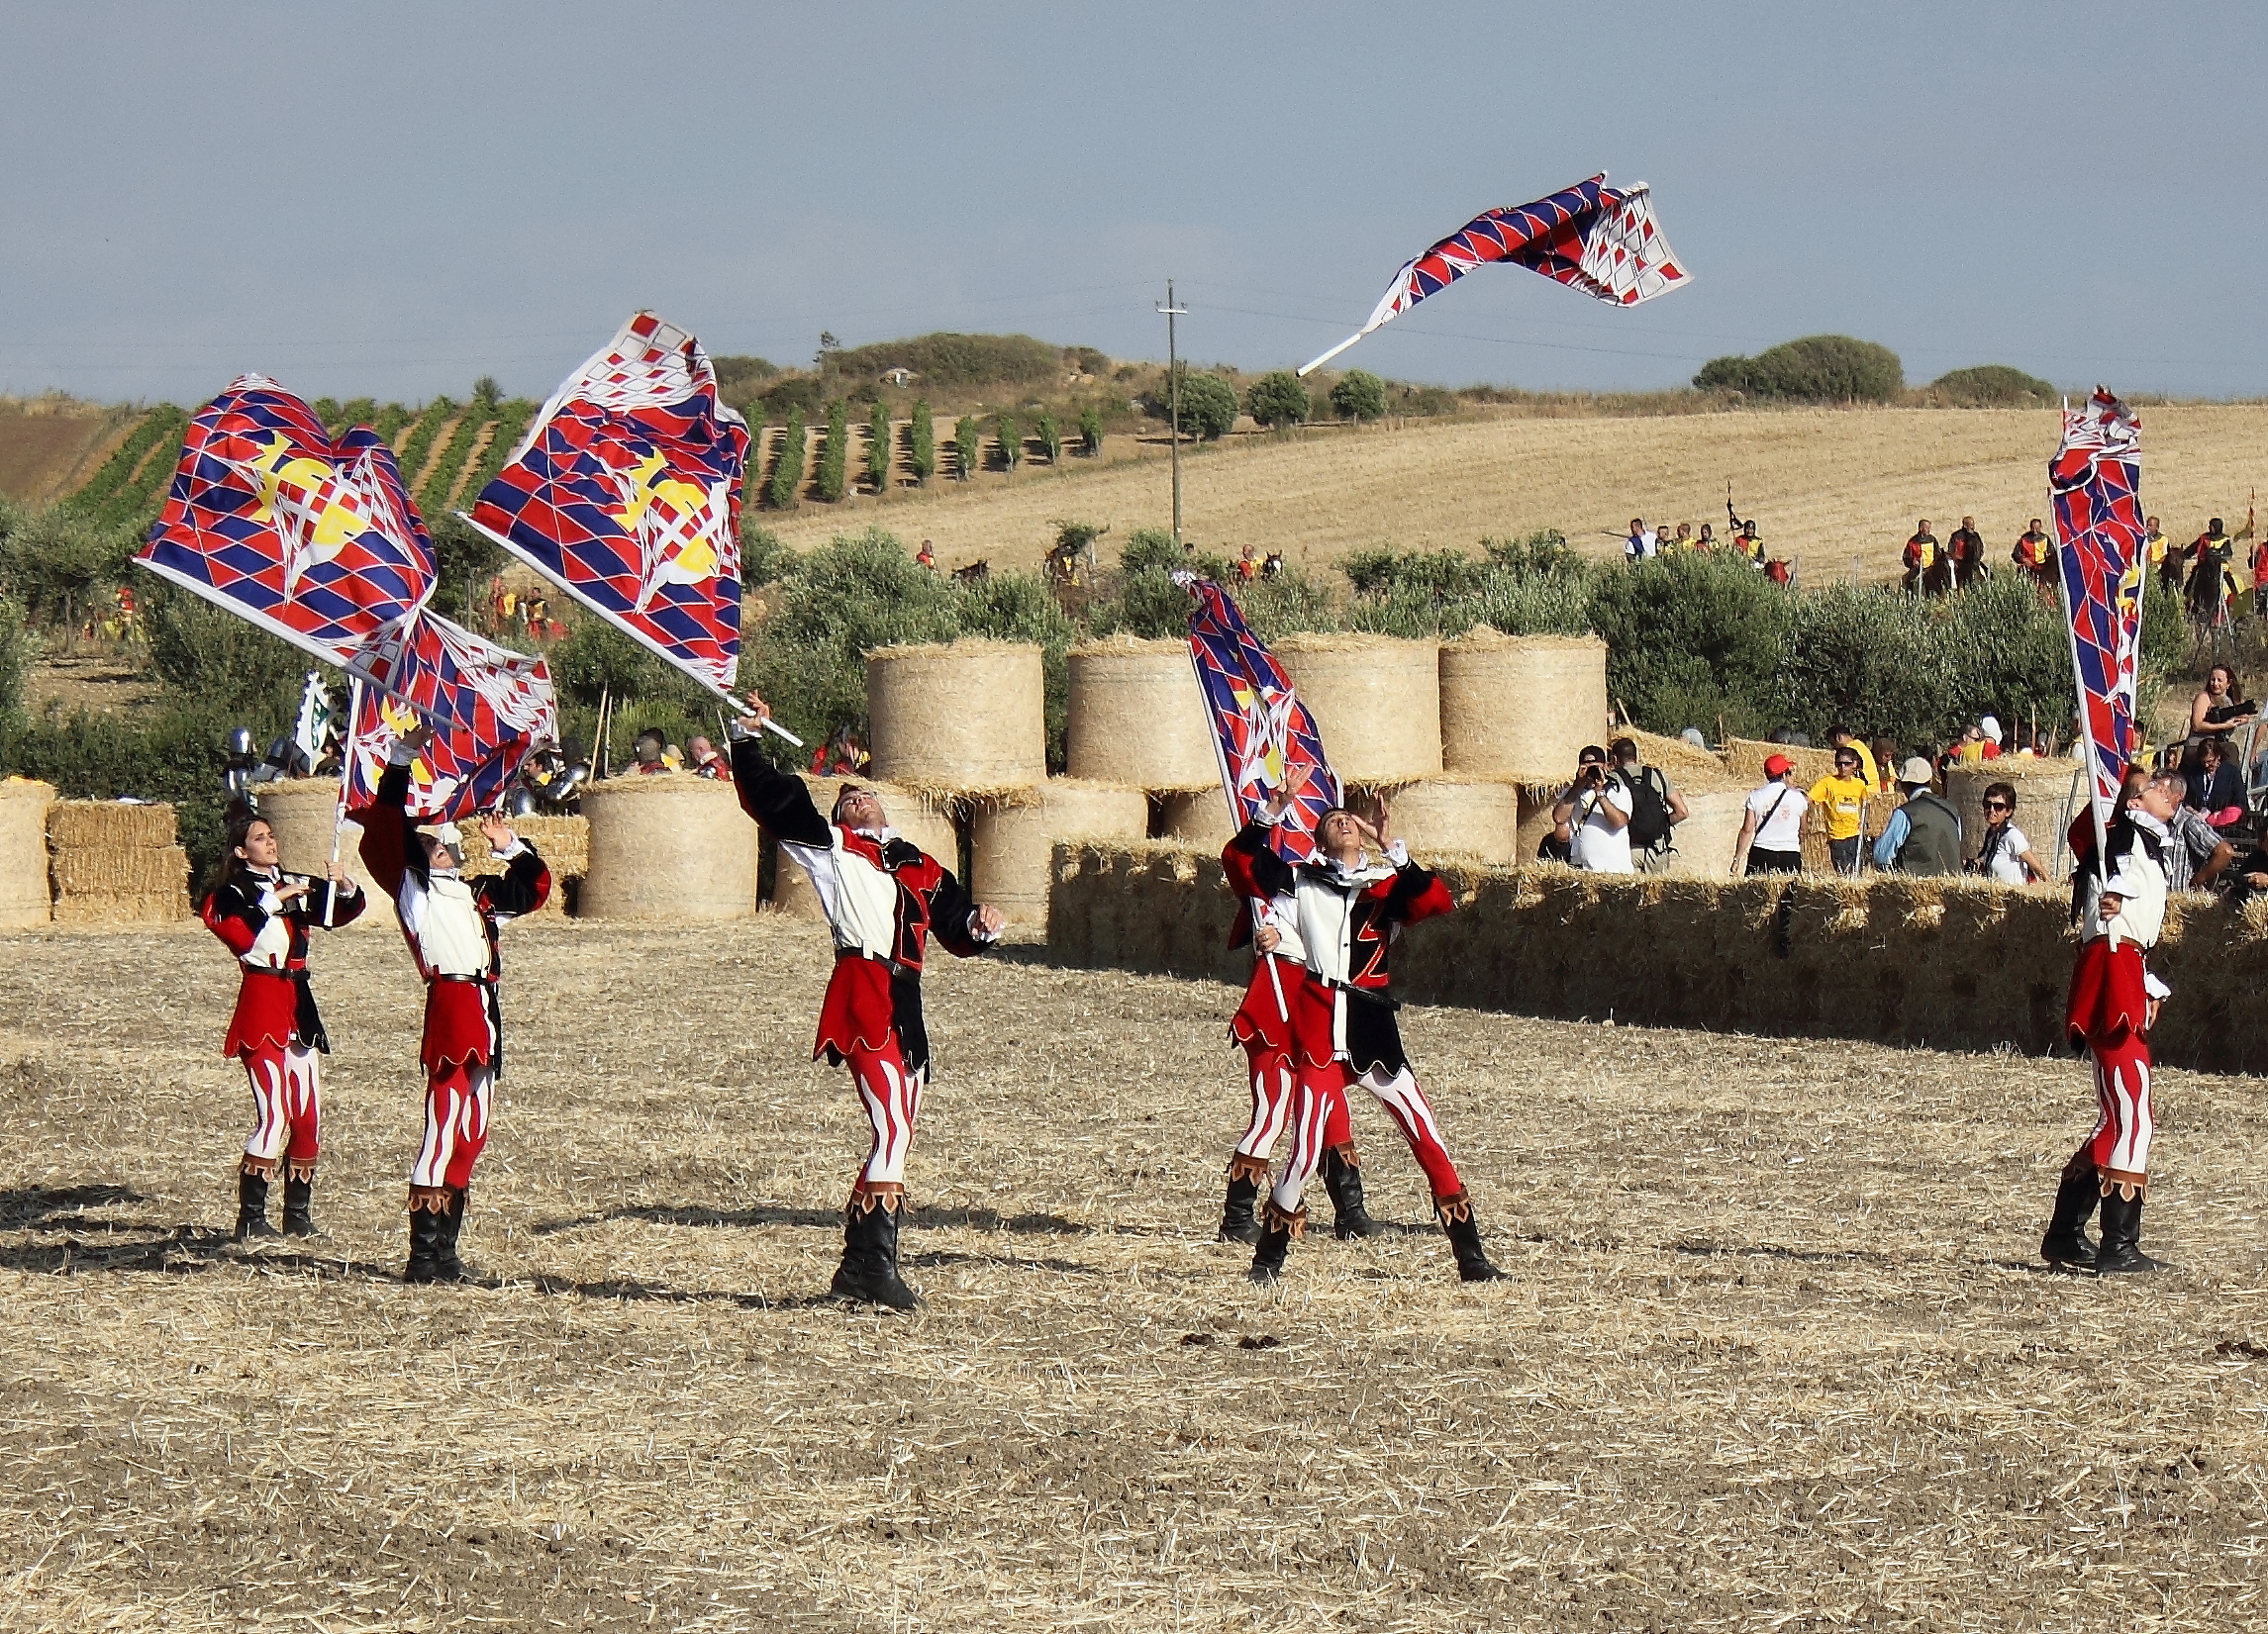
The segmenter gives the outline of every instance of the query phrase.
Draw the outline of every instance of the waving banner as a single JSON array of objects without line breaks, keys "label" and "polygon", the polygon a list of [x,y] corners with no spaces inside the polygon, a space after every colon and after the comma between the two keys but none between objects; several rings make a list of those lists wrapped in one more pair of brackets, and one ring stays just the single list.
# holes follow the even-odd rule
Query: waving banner
[{"label": "waving banner", "polygon": [[136,561],[143,567],[350,673],[368,674],[371,652],[400,629],[431,593],[437,576],[432,542],[406,492],[393,453],[373,431],[356,426],[334,441],[305,403],[266,377],[246,374],[201,411],[191,425],[166,503]]},{"label": "waving banner", "polygon": [[2134,733],[2141,601],[2146,579],[2143,540],[2145,531],[2139,502],[2139,423],[2127,406],[2099,385],[2086,407],[2064,411],[2062,441],[2049,470],[2060,581],[2072,641],[2079,709],[2099,849],[2105,843],[2121,781],[2137,747]]},{"label": "waving banner", "polygon": [[711,361],[691,335],[642,311],[554,393],[507,463],[483,489],[466,521],[595,613],[730,701],[740,649],[739,495],[749,439],[744,420],[720,402]]},{"label": "waving banner", "polygon": [[350,813],[369,808],[392,747],[424,716],[436,728],[430,747],[411,767],[410,812],[450,820],[494,805],[534,742],[557,736],[554,696],[543,661],[509,651],[427,612],[386,654],[386,671],[399,696],[388,696],[374,688],[361,689],[352,725],[343,791],[344,809]]},{"label": "waving banner", "polygon": [[1301,861],[1315,850],[1315,829],[1324,813],[1340,803],[1340,786],[1326,757],[1316,724],[1279,664],[1245,625],[1235,604],[1211,580],[1185,571],[1172,576],[1195,599],[1188,638],[1196,674],[1210,714],[1225,793],[1238,827],[1252,820],[1273,791],[1304,768],[1308,779],[1272,835],[1274,848],[1289,861]]},{"label": "waving banner", "polygon": [[1646,184],[1627,189],[1609,188],[1605,172],[1527,205],[1489,210],[1402,266],[1360,332],[1297,370],[1305,376],[1386,323],[1479,266],[1500,262],[1525,267],[1612,305],[1630,307],[1691,281],[1656,227]]}]

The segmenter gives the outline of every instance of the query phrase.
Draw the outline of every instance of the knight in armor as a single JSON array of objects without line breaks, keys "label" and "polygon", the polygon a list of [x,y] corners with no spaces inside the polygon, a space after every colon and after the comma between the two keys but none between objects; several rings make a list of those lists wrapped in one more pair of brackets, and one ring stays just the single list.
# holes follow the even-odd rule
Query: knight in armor
[{"label": "knight in armor", "polygon": [[308,961],[311,927],[348,924],[364,911],[364,894],[335,869],[327,882],[281,871],[275,830],[247,804],[238,803],[230,812],[222,876],[200,903],[201,919],[238,959],[242,982],[222,1052],[243,1062],[251,1092],[255,1116],[239,1165],[236,1238],[241,1242],[278,1236],[266,1213],[268,1194],[279,1165],[285,1173],[281,1235],[320,1236],[310,1209],[319,1152],[320,1059],[331,1047],[312,994]]}]

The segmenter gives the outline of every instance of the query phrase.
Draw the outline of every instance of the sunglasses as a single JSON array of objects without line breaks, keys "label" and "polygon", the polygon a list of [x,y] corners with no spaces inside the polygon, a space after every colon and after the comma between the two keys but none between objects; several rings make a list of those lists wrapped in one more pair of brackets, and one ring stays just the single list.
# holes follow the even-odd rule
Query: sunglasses
[{"label": "sunglasses", "polygon": [[2004,800],[1988,800],[1981,803],[1984,809],[1988,811],[2003,810],[2013,810],[2013,804]]}]

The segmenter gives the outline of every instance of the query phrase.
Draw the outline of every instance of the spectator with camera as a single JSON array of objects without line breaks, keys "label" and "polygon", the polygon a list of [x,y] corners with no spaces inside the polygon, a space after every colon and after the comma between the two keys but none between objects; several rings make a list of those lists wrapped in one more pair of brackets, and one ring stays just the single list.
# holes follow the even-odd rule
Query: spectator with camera
[{"label": "spectator with camera", "polygon": [[1616,738],[1608,747],[1616,770],[1632,797],[1632,815],[1627,829],[1634,862],[1639,872],[1663,873],[1673,850],[1673,829],[1690,816],[1686,805],[1662,768],[1642,764],[1636,739],[1625,736]]},{"label": "spectator with camera", "polygon": [[1606,749],[1590,744],[1580,751],[1577,776],[1556,801],[1551,817],[1555,827],[1564,827],[1569,833],[1571,865],[1587,871],[1628,874],[1636,872],[1628,829],[1634,805],[1627,782],[1608,768]]}]

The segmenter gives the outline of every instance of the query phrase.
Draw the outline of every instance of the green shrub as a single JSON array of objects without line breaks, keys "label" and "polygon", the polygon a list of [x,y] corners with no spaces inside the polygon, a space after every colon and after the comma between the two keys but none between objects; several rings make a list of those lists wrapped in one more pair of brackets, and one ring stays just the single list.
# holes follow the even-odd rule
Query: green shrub
[{"label": "green shrub", "polygon": [[981,438],[977,421],[971,416],[961,416],[956,424],[954,440],[957,478],[962,481],[971,480],[978,470],[981,451]]},{"label": "green shrub", "polygon": [[328,433],[335,436],[345,424],[342,407],[336,400],[329,397],[321,397],[309,404],[310,410]]},{"label": "green shrub", "polygon": [[143,529],[134,522],[106,525],[57,505],[34,512],[0,507],[0,593],[36,625],[75,627],[107,600],[110,590],[126,580],[131,560],[142,543]]},{"label": "green shrub", "polygon": [[1806,337],[1777,345],[1753,357],[1727,356],[1710,360],[1694,378],[1694,386],[1701,391],[1737,392],[1753,398],[1820,403],[1892,402],[1905,391],[1900,358],[1885,346],[1842,336],[1828,335]]},{"label": "green shrub", "polygon": [[1041,449],[1051,467],[1061,463],[1061,440],[1054,418],[1051,413],[1041,412],[1035,423],[1035,433]]},{"label": "green shrub", "polygon": [[163,581],[146,580],[138,589],[148,635],[150,668],[172,699],[195,702],[202,709],[268,720],[294,717],[306,671],[318,667],[316,660],[243,619]]},{"label": "green shrub", "polygon": [[1079,420],[1081,446],[1084,455],[1091,458],[1099,456],[1103,446],[1104,430],[1101,412],[1094,404],[1088,404],[1081,408]]},{"label": "green shrub", "polygon": [[1589,608],[1591,626],[1609,642],[1609,699],[1625,704],[1640,723],[1656,729],[1710,724],[1720,713],[1736,732],[1779,723],[1766,719],[1792,596],[1740,562],[1718,556],[1681,552],[1596,575]]},{"label": "green shrub", "polygon": [[1004,469],[1012,474],[1022,460],[1024,452],[1021,428],[1015,416],[1003,414],[996,422],[996,434]]},{"label": "green shrub", "polygon": [[2054,407],[2060,403],[2062,394],[2050,383],[2010,366],[1994,364],[1949,371],[1931,383],[1931,390],[1955,407]]},{"label": "green shrub", "polygon": [[[1220,376],[1191,374],[1183,364],[1179,370],[1178,431],[1201,441],[1217,439],[1233,430],[1239,408],[1233,387]],[[1169,382],[1158,398],[1158,407],[1170,414],[1174,413]]]},{"label": "green shrub", "polygon": [[869,419],[865,463],[867,480],[878,494],[888,491],[892,454],[892,429],[886,404],[878,397],[872,406]]},{"label": "green shrub", "polygon": [[366,397],[346,401],[339,410],[339,426],[341,431],[357,426],[372,426],[378,412],[374,399]]},{"label": "green shrub", "polygon": [[752,590],[774,582],[784,576],[796,558],[796,553],[768,529],[755,524],[744,511],[740,519],[739,533],[740,564],[740,582],[744,590]]},{"label": "green shrub", "polygon": [[401,428],[412,419],[412,412],[401,403],[387,403],[369,423],[380,439],[390,443]]},{"label": "green shrub", "polygon": [[1387,398],[1385,382],[1377,375],[1363,369],[1350,369],[1331,388],[1329,399],[1332,410],[1340,417],[1357,421],[1382,419],[1386,412]]},{"label": "green shrub", "polygon": [[1274,428],[1304,424],[1313,416],[1313,405],[1309,392],[1297,375],[1288,370],[1275,370],[1263,375],[1248,391],[1244,408],[1261,427]]},{"label": "green shrub", "polygon": [[24,611],[12,601],[0,599],[0,731],[21,722],[26,707],[26,677],[35,649],[35,643],[27,628]]},{"label": "green shrub", "polygon": [[919,400],[913,405],[910,433],[909,464],[914,480],[919,484],[926,484],[935,473],[937,459],[933,416],[927,400]]},{"label": "green shrub", "polygon": [[666,703],[679,711],[705,710],[708,695],[682,673],[649,649],[600,619],[584,619],[550,648],[546,659],[561,702],[595,707],[604,699],[615,705],[632,699],[651,705]]},{"label": "green shrub", "polygon": [[802,409],[789,411],[780,445],[766,489],[767,502],[774,510],[788,510],[796,505],[802,484],[806,443],[806,427]]},{"label": "green shrub", "polygon": [[847,404],[838,398],[830,406],[815,479],[815,493],[823,502],[835,503],[842,499],[845,489],[848,435]]},{"label": "green shrub", "polygon": [[447,616],[461,621],[474,619],[484,583],[505,565],[505,553],[485,535],[447,510],[427,513],[428,529],[435,548],[437,576],[434,604]]},{"label": "green shrub", "polygon": [[940,333],[833,351],[828,357],[828,372],[845,378],[874,379],[890,368],[903,367],[916,374],[929,389],[961,391],[1041,381],[1053,386],[1061,369],[1061,348],[1024,335],[972,335]]}]

